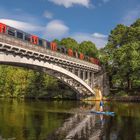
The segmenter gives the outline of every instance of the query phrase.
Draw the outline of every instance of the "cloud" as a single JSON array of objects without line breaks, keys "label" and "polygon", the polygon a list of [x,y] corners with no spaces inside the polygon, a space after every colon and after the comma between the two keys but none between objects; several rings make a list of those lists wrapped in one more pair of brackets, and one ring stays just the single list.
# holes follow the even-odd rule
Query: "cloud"
[{"label": "cloud", "polygon": [[19,21],[15,20],[7,19],[0,19],[0,22],[4,23],[8,25],[24,31],[27,32],[32,32],[30,33],[36,32],[40,32],[40,34],[43,34],[43,38],[47,38],[48,40],[52,40],[56,38],[58,39],[62,39],[64,37],[69,36],[73,38],[80,43],[83,41],[90,41],[94,43],[95,43],[98,48],[103,48],[107,42],[107,35],[105,35],[98,33],[88,34],[90,33],[77,33],[70,35],[69,31],[69,27],[65,25],[63,21],[59,20],[53,20],[49,22],[46,26],[40,26],[26,22]]},{"label": "cloud", "polygon": [[[32,34],[36,34],[41,37],[42,35],[42,38],[47,38],[48,40],[52,40],[56,38],[61,39],[64,37],[68,37],[69,36],[73,38],[79,42],[79,43],[83,41],[91,41],[96,44],[97,47],[100,48],[104,47],[107,42],[107,36],[99,33],[92,33],[94,34],[86,33],[75,33],[73,34],[68,31],[70,30],[69,28],[63,21],[59,20],[53,20],[48,23],[45,25],[41,26],[39,22],[38,24],[38,18],[35,17],[27,14],[23,13],[23,16],[22,14],[18,14],[17,17],[11,16],[14,14],[11,14],[3,9],[0,9],[0,22],[2,22],[8,25]],[[25,16],[28,19],[23,18],[25,14],[26,15],[28,16]],[[31,16],[30,20],[29,21],[28,18]],[[4,18],[5,17],[7,18]]]},{"label": "cloud", "polygon": [[136,19],[140,18],[140,5],[136,7],[136,8],[129,11],[128,11],[122,19],[122,23],[126,25],[130,25],[134,22],[135,22]]},{"label": "cloud", "polygon": [[91,35],[95,38],[99,38],[98,39],[100,38],[101,39],[107,39],[107,35],[105,35],[98,33],[94,33]]},{"label": "cloud", "polygon": [[45,11],[44,13],[44,17],[50,19],[54,18],[53,17],[53,13],[49,12],[50,11]]},{"label": "cloud", "polygon": [[0,22],[5,23],[5,24],[10,26],[13,27],[14,27],[21,30],[28,32],[37,32],[42,31],[45,29],[43,27],[36,25],[26,22],[19,21],[15,20],[7,19],[0,19]]},{"label": "cloud", "polygon": [[53,4],[62,5],[66,8],[67,8],[71,7],[75,5],[79,5],[83,6],[87,8],[89,8],[91,4],[90,1],[91,0],[50,0],[48,1],[55,3]]},{"label": "cloud", "polygon": [[43,38],[47,38],[49,40],[55,39],[56,38],[61,39],[62,37],[66,37],[67,34],[68,36],[69,28],[60,20],[53,20],[49,22],[46,26],[39,26],[31,23],[19,21],[18,20],[4,19],[0,19],[0,22],[5,23],[5,24],[18,29],[22,30],[26,32],[28,32],[32,34],[34,33],[40,35],[44,36],[43,37]]},{"label": "cloud", "polygon": [[95,33],[91,34],[87,33],[76,33],[71,36],[73,38],[80,43],[83,41],[90,41],[94,43],[95,43],[98,48],[102,48],[105,47],[106,43],[107,45],[107,36],[99,33]]},{"label": "cloud", "polygon": [[30,14],[23,11],[21,10],[23,9],[18,9],[20,8],[9,10],[4,8],[0,6],[0,19],[10,19],[18,21],[20,21],[24,22],[25,21],[29,23],[31,23],[35,24],[33,23],[40,24],[40,20],[37,20],[39,19],[35,16]]},{"label": "cloud", "polygon": [[52,20],[54,21],[50,21],[46,26],[44,34],[44,37],[47,37],[47,39],[52,39],[50,40],[57,38],[59,39],[66,36],[67,35],[69,31],[69,27],[66,26],[63,22],[64,21],[58,20]]}]

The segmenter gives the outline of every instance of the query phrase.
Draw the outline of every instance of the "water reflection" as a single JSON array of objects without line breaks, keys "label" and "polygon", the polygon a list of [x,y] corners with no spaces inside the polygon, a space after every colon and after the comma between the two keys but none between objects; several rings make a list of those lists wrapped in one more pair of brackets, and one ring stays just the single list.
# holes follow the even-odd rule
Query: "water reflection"
[{"label": "water reflection", "polygon": [[0,103],[1,101],[0,110],[0,133],[1,137],[0,140],[3,139],[11,139],[15,138],[17,140],[39,140],[44,139],[57,128],[59,128],[65,120],[71,116],[71,114],[67,113],[62,113],[69,109],[74,108],[74,106],[72,103],[56,102],[35,101],[27,100],[29,101],[15,100],[2,100],[1,98]]},{"label": "water reflection", "polygon": [[104,140],[140,140],[140,109],[140,104],[136,103],[116,103],[118,102],[111,104],[113,103],[108,104],[112,109],[115,112],[117,112],[117,115],[115,117],[111,118],[106,118],[106,122],[104,126]]},{"label": "water reflection", "polygon": [[0,99],[0,140],[60,140],[118,140],[140,140],[140,104],[118,103],[105,103],[105,110],[117,112],[114,117],[101,115],[90,114],[89,110],[93,109],[94,110],[99,110],[99,102],[86,102],[88,103],[65,101],[66,102],[58,101],[45,101],[25,100],[27,101],[21,100],[14,100],[16,99],[10,100]]},{"label": "water reflection", "polygon": [[104,123],[104,120],[103,115],[100,115],[100,117],[97,115],[89,113],[90,109],[95,110],[97,107],[95,103],[91,104],[93,105],[85,104],[81,105],[77,110],[77,112],[75,112],[73,116],[68,119],[65,122],[62,127],[61,127],[55,132],[46,139],[49,140],[55,140],[59,138],[60,140],[64,139],[65,140],[87,140],[87,139],[91,140],[95,140],[100,139],[101,136]]},{"label": "water reflection", "polygon": [[3,139],[7,139],[28,140],[42,140],[40,139],[48,140],[77,139],[86,139],[91,136],[95,133],[101,129],[96,128],[96,122],[97,116],[88,114],[88,111],[96,108],[95,103],[91,104],[91,105],[86,103],[76,102],[62,102],[54,101],[46,102],[46,101],[18,100],[11,99],[7,100],[0,99],[1,103],[0,110],[0,133],[1,137],[0,140]]}]

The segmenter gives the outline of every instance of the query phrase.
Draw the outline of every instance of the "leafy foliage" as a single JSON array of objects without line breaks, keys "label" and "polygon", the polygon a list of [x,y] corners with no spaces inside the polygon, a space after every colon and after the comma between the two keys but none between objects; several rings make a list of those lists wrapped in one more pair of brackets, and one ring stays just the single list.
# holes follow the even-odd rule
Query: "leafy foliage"
[{"label": "leafy foliage", "polygon": [[95,45],[95,44],[90,41],[86,41],[82,42],[79,46],[79,51],[83,53],[88,56],[93,57],[97,57],[98,55],[98,51]]},{"label": "leafy foliage", "polygon": [[110,86],[113,87],[128,88],[126,89],[139,88],[140,86],[140,76],[139,78],[140,70],[140,20],[139,18],[136,22],[129,27],[122,25],[117,25],[117,27],[113,30],[111,32],[109,36],[108,45],[107,43],[106,47],[101,50],[100,49],[100,53],[102,61],[106,66],[107,71],[109,75]]},{"label": "leafy foliage", "polygon": [[64,46],[69,49],[70,48],[74,50],[74,51],[78,50],[79,45],[74,39],[70,38],[65,38],[63,39],[62,39],[60,44],[63,46]]}]

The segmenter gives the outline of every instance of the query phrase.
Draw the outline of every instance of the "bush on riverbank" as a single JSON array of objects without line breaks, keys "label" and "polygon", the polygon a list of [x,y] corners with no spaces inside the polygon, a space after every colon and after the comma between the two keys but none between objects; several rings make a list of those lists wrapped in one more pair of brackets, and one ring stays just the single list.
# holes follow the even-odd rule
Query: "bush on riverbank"
[{"label": "bush on riverbank", "polygon": [[26,69],[8,66],[5,66],[1,65],[0,68],[0,97],[5,97],[18,98],[16,97],[23,98],[42,98],[49,99],[53,98],[58,99],[62,98],[75,99],[76,97],[76,96],[75,92],[65,85],[52,77],[42,72],[38,72]]}]

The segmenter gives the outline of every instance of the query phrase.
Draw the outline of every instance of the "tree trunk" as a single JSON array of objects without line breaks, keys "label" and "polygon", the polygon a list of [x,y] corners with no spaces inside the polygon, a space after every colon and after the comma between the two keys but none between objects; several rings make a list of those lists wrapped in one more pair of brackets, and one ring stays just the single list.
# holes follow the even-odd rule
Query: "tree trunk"
[{"label": "tree trunk", "polygon": [[132,88],[132,83],[130,78],[130,74],[128,74],[127,77],[127,86],[130,91]]},{"label": "tree trunk", "polygon": [[112,76],[109,75],[109,84],[110,88],[113,88],[112,80]]}]

